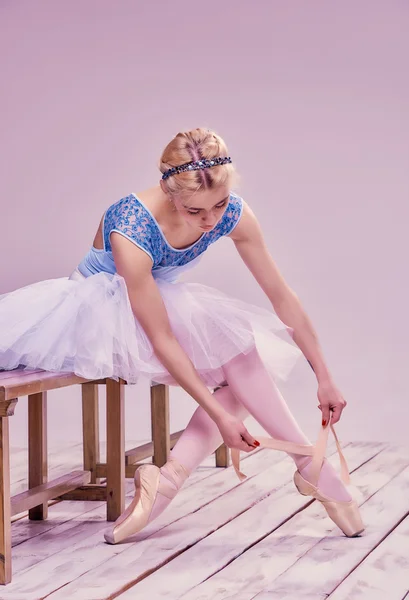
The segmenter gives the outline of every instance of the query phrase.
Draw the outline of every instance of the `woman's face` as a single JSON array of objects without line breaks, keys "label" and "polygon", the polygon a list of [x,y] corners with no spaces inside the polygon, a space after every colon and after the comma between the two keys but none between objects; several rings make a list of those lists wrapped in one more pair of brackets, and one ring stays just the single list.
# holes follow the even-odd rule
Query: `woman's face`
[{"label": "woman's face", "polygon": [[198,192],[189,197],[173,197],[172,200],[175,207],[187,223],[194,228],[203,231],[209,231],[214,228],[222,217],[228,205],[230,196],[230,190],[228,186],[221,186],[216,189]]}]

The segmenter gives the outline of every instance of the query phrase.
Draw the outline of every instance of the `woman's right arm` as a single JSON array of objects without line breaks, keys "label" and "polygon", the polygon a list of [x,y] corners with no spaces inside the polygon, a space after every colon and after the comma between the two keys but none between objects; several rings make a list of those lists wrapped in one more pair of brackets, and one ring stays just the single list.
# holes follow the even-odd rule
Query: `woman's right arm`
[{"label": "woman's right arm", "polygon": [[120,234],[112,231],[110,240],[117,272],[125,281],[131,306],[134,314],[146,333],[159,360],[180,386],[198,402],[216,423],[227,446],[249,452],[255,447],[254,440],[241,421],[226,411],[217,401],[200,378],[190,359],[181,346],[173,333],[165,306],[159,290],[152,275],[152,260],[144,251]]}]

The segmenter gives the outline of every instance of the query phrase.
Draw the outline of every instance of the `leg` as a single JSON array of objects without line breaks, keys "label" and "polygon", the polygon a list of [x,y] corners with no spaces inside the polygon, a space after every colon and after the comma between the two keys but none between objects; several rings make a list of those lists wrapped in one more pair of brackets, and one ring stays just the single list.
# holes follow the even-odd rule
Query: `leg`
[{"label": "leg", "polygon": [[[224,374],[231,390],[238,400],[272,437],[302,444],[310,444],[310,442],[300,429],[275,383],[266,369],[255,347],[250,353],[238,355],[223,367]],[[324,461],[319,480],[318,485],[322,492],[336,500],[349,501],[351,497],[336,472],[328,462]],[[296,455],[291,455],[302,475],[308,480],[308,473],[311,457]]]},{"label": "leg", "polygon": [[151,386],[151,432],[153,444],[153,449],[154,453],[152,459],[152,463],[160,467],[166,463],[170,448],[170,426],[169,403],[169,389],[168,385],[159,384]]},{"label": "leg", "polygon": [[[189,422],[186,428],[170,453],[169,458],[173,458],[181,462],[190,473],[196,469],[204,459],[211,454],[223,443],[223,439],[217,426],[204,409],[199,406],[194,413]],[[249,412],[237,399],[228,385],[218,389],[214,394],[220,404],[231,414],[236,416],[242,420],[248,416]]]},{"label": "leg", "polygon": [[227,445],[223,442],[215,452],[215,462],[217,467],[226,467],[230,466],[230,449],[226,446]]},{"label": "leg", "polygon": [[5,416],[0,416],[0,584],[4,585],[11,582],[12,576],[12,557],[11,534],[11,515],[10,492],[10,468],[9,445],[9,417]]},{"label": "leg", "polygon": [[83,460],[84,470],[91,471],[91,484],[100,484],[100,478],[96,478],[96,467],[100,460],[99,425],[98,384],[92,383],[82,383],[82,408],[83,440]]},{"label": "leg", "polygon": [[[170,453],[168,461],[161,469],[161,475],[169,481],[175,489],[180,489],[190,473],[196,469],[205,458],[214,452],[224,442],[217,426],[204,409],[199,406],[193,415],[184,431]],[[247,417],[249,413],[230,391],[229,386],[224,386],[213,393],[217,399],[227,411],[243,420]],[[162,494],[158,494],[155,500],[150,517],[149,522],[155,519],[166,507],[170,503],[170,499]]]},{"label": "leg", "polygon": [[125,505],[125,447],[124,424],[124,385],[120,382],[111,379],[107,379],[106,384],[106,405],[107,415],[106,419],[107,431],[107,448],[106,452],[107,474],[106,482],[107,490],[107,520],[110,521],[117,519],[124,509]]},{"label": "leg", "polygon": [[[48,474],[47,439],[47,392],[40,392],[28,396],[28,405],[29,423],[28,421],[29,439],[29,479],[28,484],[29,489],[43,484],[47,482]],[[48,503],[47,501],[37,506],[29,509],[29,519],[34,520],[43,520],[48,518]]]}]

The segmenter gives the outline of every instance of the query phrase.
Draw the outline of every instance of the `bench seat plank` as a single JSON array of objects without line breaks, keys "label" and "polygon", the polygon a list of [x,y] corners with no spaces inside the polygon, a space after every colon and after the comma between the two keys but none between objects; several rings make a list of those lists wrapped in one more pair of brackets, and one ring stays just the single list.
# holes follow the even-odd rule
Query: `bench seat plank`
[{"label": "bench seat plank", "polygon": [[85,383],[90,380],[78,376],[72,373],[40,371],[34,371],[14,370],[12,376],[8,376],[12,371],[0,373],[0,402],[9,400],[23,396],[29,395],[77,384]]}]

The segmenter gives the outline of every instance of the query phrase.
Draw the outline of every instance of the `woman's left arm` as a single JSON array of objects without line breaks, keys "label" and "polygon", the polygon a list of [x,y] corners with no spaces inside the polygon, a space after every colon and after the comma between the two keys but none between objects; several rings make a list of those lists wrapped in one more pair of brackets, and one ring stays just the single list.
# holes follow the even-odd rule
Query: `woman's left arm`
[{"label": "woman's left arm", "polygon": [[342,395],[335,385],[325,361],[316,332],[297,295],[286,282],[267,248],[259,222],[250,207],[244,202],[243,213],[238,223],[232,232],[228,236],[234,241],[236,248],[242,259],[271,302],[275,312],[282,322],[293,329],[293,338],[310,364],[316,376],[318,383],[318,396],[324,426],[328,423],[331,410],[331,420],[333,424],[339,420],[342,410],[347,404]]}]

